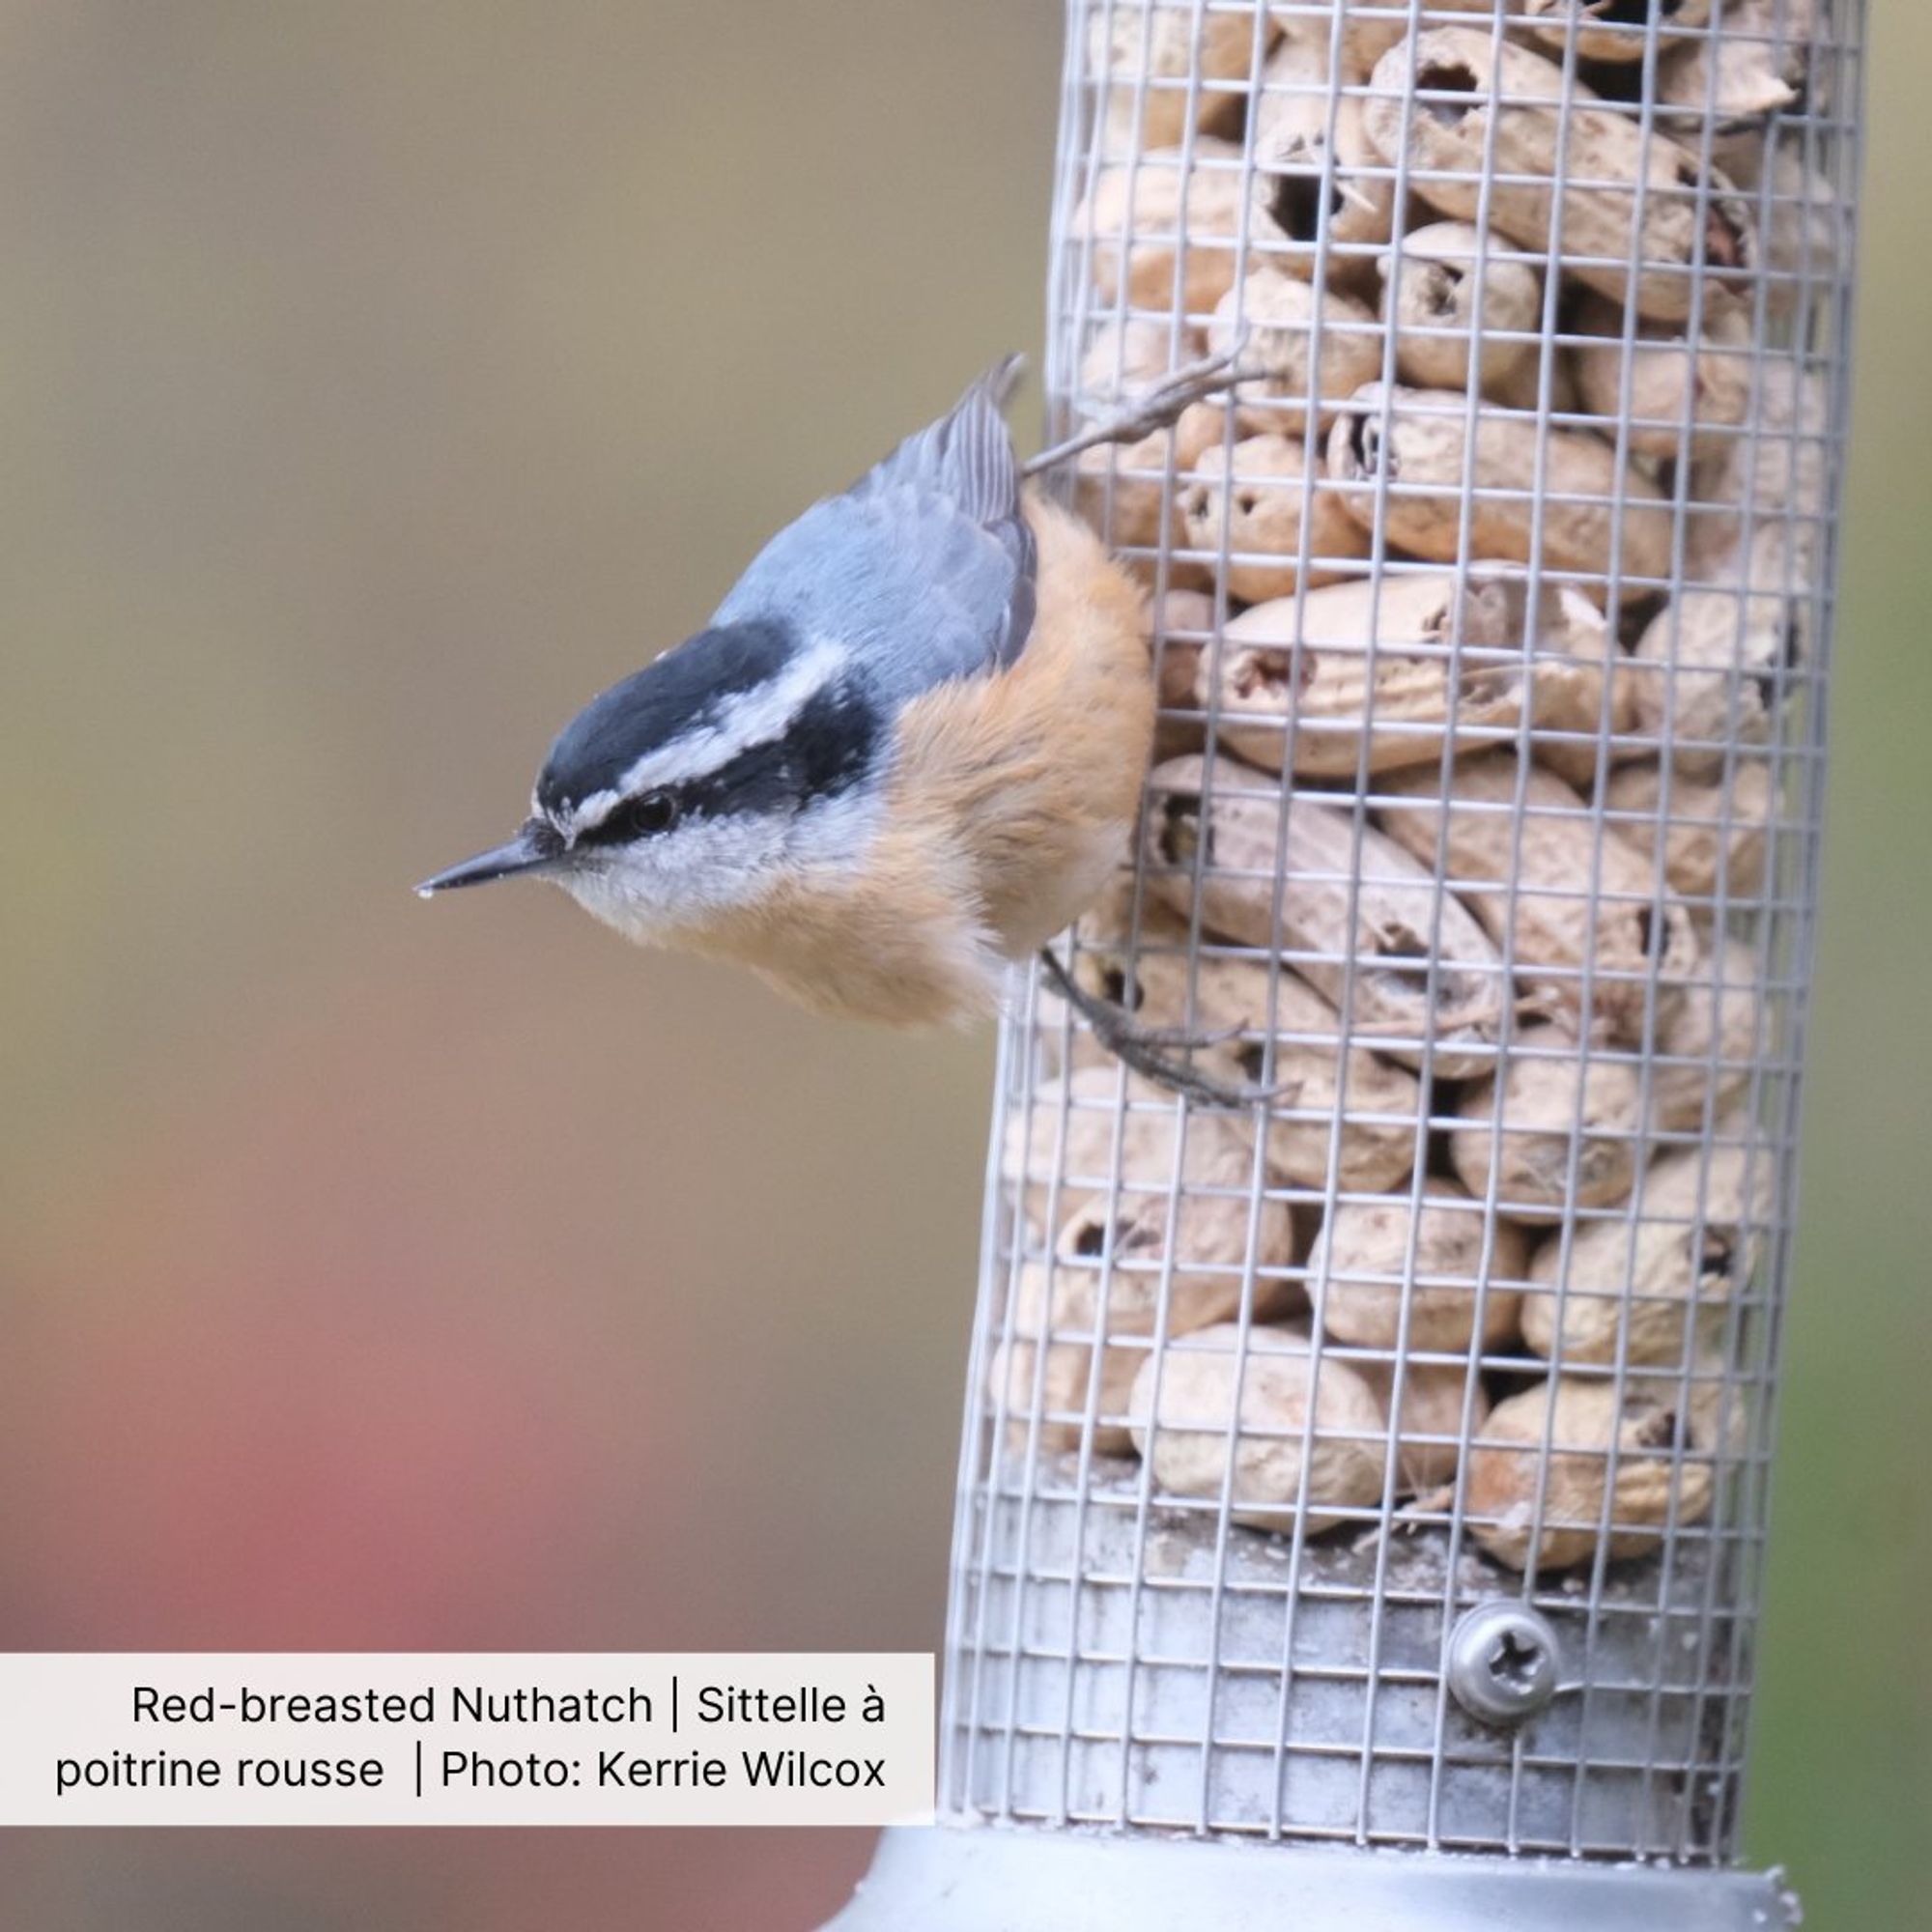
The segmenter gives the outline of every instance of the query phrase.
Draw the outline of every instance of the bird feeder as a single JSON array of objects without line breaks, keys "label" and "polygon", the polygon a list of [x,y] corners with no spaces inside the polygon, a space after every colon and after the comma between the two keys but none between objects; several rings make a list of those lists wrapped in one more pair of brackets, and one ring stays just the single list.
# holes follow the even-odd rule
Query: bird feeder
[{"label": "bird feeder", "polygon": [[890,1833],[840,1932],[1060,1927],[1752,1928],[1796,1922],[1777,1878],[1738,1869],[1815,892],[1858,146],[1861,0],[1071,1],[1053,230],[1047,382],[1055,434],[1101,420],[1204,354],[1236,350],[1245,381],[1139,443],[1083,456],[1067,492],[1145,586],[1163,712],[1136,850],[1065,948],[1086,989],[1191,1038],[1200,1071],[1265,1099],[1219,1106],[1128,1073],[1042,980],[1021,985],[1003,1032],[945,1662],[939,1829]]}]

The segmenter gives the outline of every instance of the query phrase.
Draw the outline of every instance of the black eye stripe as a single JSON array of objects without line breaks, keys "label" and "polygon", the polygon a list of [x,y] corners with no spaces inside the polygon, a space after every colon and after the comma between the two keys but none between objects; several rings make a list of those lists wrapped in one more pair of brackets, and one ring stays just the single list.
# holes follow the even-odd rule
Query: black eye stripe
[{"label": "black eye stripe", "polygon": [[748,749],[714,772],[673,786],[658,787],[618,804],[600,824],[583,830],[575,840],[580,847],[623,844],[661,836],[688,821],[788,811],[847,791],[868,769],[879,736],[876,715],[859,694],[841,683],[810,699],[780,738]]},{"label": "black eye stripe", "polygon": [[579,847],[628,843],[668,834],[686,816],[688,807],[678,792],[668,788],[656,788],[618,803],[600,823],[586,828],[576,838]]}]

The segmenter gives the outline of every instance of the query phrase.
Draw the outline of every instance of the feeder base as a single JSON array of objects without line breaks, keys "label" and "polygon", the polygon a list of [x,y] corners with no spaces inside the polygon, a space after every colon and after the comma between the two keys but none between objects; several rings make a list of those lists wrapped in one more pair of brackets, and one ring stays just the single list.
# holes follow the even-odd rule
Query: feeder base
[{"label": "feeder base", "polygon": [[1220,1932],[1768,1932],[1799,1924],[1798,1905],[1777,1875],[1403,1852],[1380,1852],[993,1827],[888,1830],[853,1900],[822,1932],[1144,1932],[1211,1924]]}]

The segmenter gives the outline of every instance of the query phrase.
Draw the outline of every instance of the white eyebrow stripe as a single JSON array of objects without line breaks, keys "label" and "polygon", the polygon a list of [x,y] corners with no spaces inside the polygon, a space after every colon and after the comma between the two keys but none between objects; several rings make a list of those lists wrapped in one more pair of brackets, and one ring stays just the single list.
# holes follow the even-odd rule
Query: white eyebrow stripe
[{"label": "white eyebrow stripe", "polygon": [[601,824],[622,800],[623,794],[615,789],[606,788],[588,795],[574,806],[559,830],[572,839],[582,832]]},{"label": "white eyebrow stripe", "polygon": [[845,667],[850,655],[846,646],[833,639],[819,639],[801,652],[774,679],[752,690],[730,696],[718,724],[683,735],[638,759],[621,776],[616,786],[588,795],[574,806],[562,830],[573,838],[602,823],[620,802],[651,787],[669,785],[709,775],[748,750],[781,737],[802,709]]}]

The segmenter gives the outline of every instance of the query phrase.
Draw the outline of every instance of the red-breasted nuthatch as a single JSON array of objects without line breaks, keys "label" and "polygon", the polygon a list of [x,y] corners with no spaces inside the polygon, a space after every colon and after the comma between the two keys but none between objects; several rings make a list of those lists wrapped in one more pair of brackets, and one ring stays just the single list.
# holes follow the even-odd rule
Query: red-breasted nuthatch
[{"label": "red-breasted nuthatch", "polygon": [[[1123,861],[1151,746],[1155,705],[1139,589],[1082,522],[1023,485],[1025,477],[1095,442],[1142,437],[1198,396],[1230,384],[1229,358],[1185,370],[1132,413],[1019,465],[1000,410],[1020,363],[1015,356],[987,372],[946,416],[906,440],[850,490],[818,502],[766,544],[703,630],[591,701],[558,735],[536,781],[530,815],[511,841],[426,880],[423,895],[524,873],[559,884],[589,912],[638,941],[739,960],[810,1009],[910,1025],[971,1018],[995,1007],[1005,971],[1073,922]],[[1144,1032],[1069,980],[1047,950],[1053,979],[1128,1063],[1183,1088],[1204,1084],[1156,1049],[1184,1039]]]}]

